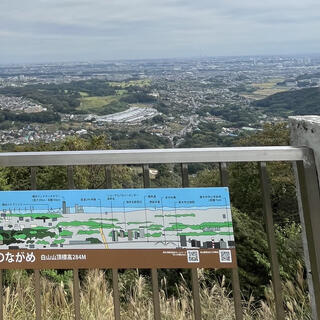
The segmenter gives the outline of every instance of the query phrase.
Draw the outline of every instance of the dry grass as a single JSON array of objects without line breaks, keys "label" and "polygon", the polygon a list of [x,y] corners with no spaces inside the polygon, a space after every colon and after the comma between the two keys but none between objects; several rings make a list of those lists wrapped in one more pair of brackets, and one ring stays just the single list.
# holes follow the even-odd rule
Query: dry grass
[{"label": "dry grass", "polygon": [[[104,320],[113,319],[113,306],[112,289],[106,277],[105,272],[98,270],[89,270],[83,282],[81,290],[81,315],[84,320]],[[121,275],[119,283],[121,298],[121,319],[128,320],[138,319],[143,320],[153,319],[153,308],[152,295],[149,281],[135,271],[131,271],[129,279],[127,275]],[[13,280],[12,286],[4,288],[4,320],[30,320],[35,318],[33,278],[20,271],[14,271],[11,276]],[[69,320],[74,319],[72,283],[66,284],[53,282],[42,276],[42,308],[43,319],[50,320]],[[234,311],[233,302],[230,291],[226,287],[223,279],[221,283],[216,282],[210,287],[204,285],[207,281],[204,272],[199,272],[201,288],[202,319],[209,320],[229,320],[234,319]],[[188,288],[186,281],[181,277],[176,284],[176,296],[167,297],[167,279],[161,279],[161,289],[160,294],[162,319],[169,320],[189,320],[193,319],[192,293]],[[296,283],[288,282],[284,284],[284,294],[287,320],[311,319],[308,296],[306,292],[306,286],[302,276],[302,270],[298,270]],[[272,290],[270,286],[266,291],[266,301],[256,301],[252,298],[247,301],[243,301],[245,320],[251,320],[255,319],[268,320],[275,319]]]}]

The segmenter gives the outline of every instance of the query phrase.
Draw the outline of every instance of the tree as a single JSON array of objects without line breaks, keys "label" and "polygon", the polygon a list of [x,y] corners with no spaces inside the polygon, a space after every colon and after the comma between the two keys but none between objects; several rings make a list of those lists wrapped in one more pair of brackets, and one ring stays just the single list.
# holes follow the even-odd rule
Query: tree
[{"label": "tree", "polygon": [[[88,139],[76,137],[71,137],[59,143],[44,144],[21,146],[16,146],[14,151],[65,151],[88,150],[107,150],[111,148],[106,136],[102,135],[100,136],[94,136]],[[105,187],[105,166],[95,166],[75,166],[73,175],[75,184],[78,189],[93,189]],[[54,189],[64,189],[68,188],[67,173],[65,166],[51,167],[39,167],[37,173],[37,188],[49,190]],[[10,187],[15,190],[26,190],[30,189],[30,169],[26,167],[7,167],[5,176]],[[118,188],[125,187],[131,187],[136,185],[136,171],[126,166],[112,166],[112,178],[113,186]]]},{"label": "tree", "polygon": [[[248,296],[253,293],[255,297],[263,297],[264,289],[268,284],[271,276],[270,269],[270,261],[268,257],[268,250],[262,210],[261,188],[257,163],[236,163],[228,166],[231,201],[235,238],[241,285],[244,294]],[[268,164],[268,172],[271,179],[270,190],[274,216],[280,266],[280,273],[283,280],[293,280],[296,275],[296,271],[299,264],[303,265],[301,237],[301,226],[297,223],[298,219],[295,184],[291,164],[275,162]],[[265,126],[263,131],[242,138],[238,141],[238,145],[243,146],[272,145],[287,145],[289,141],[289,134],[286,124],[269,124]],[[219,172],[216,166],[211,169],[207,168],[199,172],[191,181],[194,186],[218,186],[220,182]],[[223,270],[219,272],[226,274]]]},{"label": "tree", "polygon": [[[229,169],[230,175],[230,189],[233,205],[242,211],[258,219],[262,217],[262,213],[260,185],[260,181],[257,163],[249,162],[251,163],[237,163],[230,165]],[[296,193],[294,176],[291,164],[284,162],[272,162],[268,164],[268,171],[270,179],[271,195],[272,206],[275,216],[275,222],[280,224],[286,222],[288,218],[295,221],[299,220],[296,198]],[[260,146],[289,145],[289,131],[285,123],[279,123],[277,124],[267,124],[262,131],[246,137],[242,138],[238,141],[238,146]]]}]

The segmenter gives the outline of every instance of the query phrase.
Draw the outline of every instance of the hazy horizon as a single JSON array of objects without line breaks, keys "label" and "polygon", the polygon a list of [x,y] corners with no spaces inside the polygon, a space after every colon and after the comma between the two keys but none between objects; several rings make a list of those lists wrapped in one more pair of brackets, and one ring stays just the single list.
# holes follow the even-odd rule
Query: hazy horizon
[{"label": "hazy horizon", "polygon": [[215,0],[203,0],[199,2],[188,0],[164,0],[160,2],[153,0],[90,0],[46,0],[16,1],[2,0],[0,4],[0,64],[49,63],[88,61],[108,61],[161,59],[242,56],[277,55],[311,55],[320,53],[319,28],[320,30],[320,2],[316,0],[307,0],[303,2],[296,0],[290,0],[259,2],[252,0],[245,0],[240,3],[236,0]]},{"label": "hazy horizon", "polygon": [[159,57],[149,58],[125,59],[98,59],[76,60],[55,60],[31,61],[9,62],[4,62],[0,61],[0,66],[11,66],[18,65],[16,66],[27,65],[31,65],[68,64],[81,64],[92,63],[92,64],[126,62],[131,63],[129,62],[157,61],[166,60],[170,61],[177,60],[191,60],[212,59],[245,58],[252,58],[259,57],[263,58],[274,57],[290,57],[295,58],[301,57],[305,58],[314,56],[315,57],[320,57],[320,52],[318,53],[301,53],[273,54],[257,55],[253,54],[241,55],[235,55],[199,56],[172,57]]}]

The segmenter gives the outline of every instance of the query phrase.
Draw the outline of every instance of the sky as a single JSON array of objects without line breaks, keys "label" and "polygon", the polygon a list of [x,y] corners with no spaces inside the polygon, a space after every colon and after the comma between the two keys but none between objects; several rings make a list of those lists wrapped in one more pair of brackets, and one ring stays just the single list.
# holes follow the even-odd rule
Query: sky
[{"label": "sky", "polygon": [[166,208],[170,207],[179,209],[184,208],[205,207],[230,208],[230,201],[228,188],[220,187],[222,188],[188,188],[184,189],[174,188],[123,189],[101,190],[78,190],[38,191],[8,191],[0,192],[0,194],[5,201],[0,201],[0,209],[10,210],[29,210],[30,206],[35,209],[44,208],[61,208],[63,199],[68,206],[73,207],[77,204],[87,207],[100,205],[109,207],[111,203],[113,208],[122,211],[124,204],[127,209],[132,208],[140,208],[149,207]]},{"label": "sky", "polygon": [[320,53],[320,0],[164,0],[0,0],[0,64],[10,63],[109,60],[215,56]]}]

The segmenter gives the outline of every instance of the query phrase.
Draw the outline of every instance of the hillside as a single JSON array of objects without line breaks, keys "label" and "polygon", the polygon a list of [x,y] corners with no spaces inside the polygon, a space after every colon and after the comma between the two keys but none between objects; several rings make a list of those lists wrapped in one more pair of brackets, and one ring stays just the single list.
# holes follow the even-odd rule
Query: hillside
[{"label": "hillside", "polygon": [[320,115],[320,88],[306,88],[301,90],[289,91],[274,94],[264,99],[253,102],[252,105],[259,108],[263,108],[263,112],[269,114],[280,116],[299,115],[305,115],[309,114]]}]

